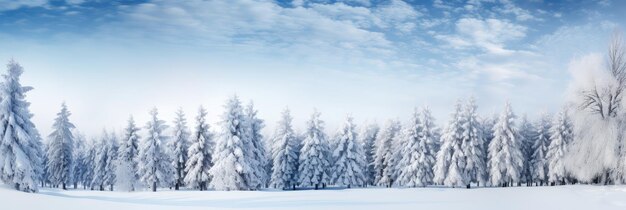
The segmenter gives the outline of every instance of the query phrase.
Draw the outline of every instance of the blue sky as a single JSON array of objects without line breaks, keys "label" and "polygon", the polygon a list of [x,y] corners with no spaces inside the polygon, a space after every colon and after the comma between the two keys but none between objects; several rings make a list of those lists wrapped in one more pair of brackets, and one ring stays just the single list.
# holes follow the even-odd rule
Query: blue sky
[{"label": "blue sky", "polygon": [[532,117],[540,112],[557,110],[562,104],[570,78],[568,67],[570,61],[586,54],[605,52],[610,34],[617,28],[622,29],[626,23],[626,1],[540,1],[474,0],[466,1],[381,1],[359,0],[331,1],[265,1],[243,0],[221,1],[164,1],[44,0],[12,1],[0,0],[0,60],[14,58],[26,68],[22,83],[36,87],[29,95],[35,122],[42,133],[47,134],[61,103],[65,101],[74,114],[72,118],[78,128],[91,135],[99,133],[103,128],[119,130],[131,113],[141,123],[146,120],[149,108],[157,106],[166,120],[171,121],[175,110],[182,106],[191,120],[200,104],[208,106],[212,122],[217,122],[225,99],[235,93],[245,100],[253,100],[271,129],[285,106],[291,107],[298,125],[302,124],[315,107],[320,110],[331,132],[349,112],[359,121],[384,121],[390,118],[406,119],[415,106],[429,105],[440,123],[444,124],[457,98],[476,96],[481,114],[487,115],[500,110],[506,100],[510,100],[518,114],[527,113]]}]

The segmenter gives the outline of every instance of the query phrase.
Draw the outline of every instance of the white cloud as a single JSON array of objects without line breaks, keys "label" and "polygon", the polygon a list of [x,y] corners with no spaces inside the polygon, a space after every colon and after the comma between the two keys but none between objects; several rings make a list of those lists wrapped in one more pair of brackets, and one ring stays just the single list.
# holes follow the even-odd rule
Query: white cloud
[{"label": "white cloud", "polygon": [[450,35],[438,35],[434,37],[444,41],[455,48],[475,47],[483,50],[489,53],[496,54],[509,54],[513,51],[505,48],[505,43],[509,41],[516,40],[525,37],[527,28],[523,26],[512,23],[506,20],[494,19],[485,19],[485,20],[473,18],[461,18],[456,23],[456,34]]},{"label": "white cloud", "polygon": [[17,0],[19,1],[13,0],[0,0],[0,11],[14,10],[23,7],[36,7],[45,6],[48,4],[48,0]]}]

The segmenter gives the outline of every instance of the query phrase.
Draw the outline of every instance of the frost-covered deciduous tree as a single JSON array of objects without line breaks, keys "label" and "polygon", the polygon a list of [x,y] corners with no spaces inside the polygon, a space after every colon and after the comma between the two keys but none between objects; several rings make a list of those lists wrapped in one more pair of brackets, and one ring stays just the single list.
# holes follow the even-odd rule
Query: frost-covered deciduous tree
[{"label": "frost-covered deciduous tree", "polygon": [[560,182],[561,184],[565,184],[566,180],[566,173],[565,168],[563,162],[563,157],[567,151],[568,144],[570,144],[573,138],[573,130],[572,123],[570,119],[566,110],[565,109],[557,114],[553,122],[550,129],[550,144],[546,153],[546,157],[549,170],[548,173],[548,181],[554,185],[556,182]]},{"label": "frost-covered deciduous tree", "polygon": [[353,122],[353,117],[348,116],[336,135],[337,147],[333,148],[332,157],[333,155],[334,164],[331,179],[336,184],[346,186],[349,188],[354,185],[363,185],[365,182],[364,170],[366,164],[365,159],[365,155],[362,148],[357,139],[357,135],[356,126]]},{"label": "frost-covered deciduous tree", "polygon": [[323,132],[324,128],[324,122],[318,118],[322,115],[316,110],[315,110],[307,124],[305,135],[306,135],[302,143],[299,160],[300,160],[299,167],[299,183],[303,186],[311,187],[312,185],[317,190],[320,186],[324,187],[330,181],[329,170],[331,165],[329,161],[331,155],[330,153],[329,142],[325,133]]},{"label": "frost-covered deciduous tree", "polygon": [[282,113],[282,117],[278,124],[273,140],[273,160],[271,180],[271,185],[275,188],[285,189],[291,187],[294,191],[298,181],[298,142],[297,137],[292,127],[292,118],[289,109],[285,109]]},{"label": "frost-covered deciduous tree", "polygon": [[258,189],[262,187],[267,185],[269,181],[269,173],[267,170],[269,163],[269,157],[266,151],[266,147],[265,141],[261,133],[261,130],[264,126],[263,121],[257,117],[257,111],[254,107],[253,103],[251,101],[244,111],[248,125],[249,131],[248,137],[252,147],[250,151],[252,154],[250,162],[251,161],[253,172],[248,175],[252,176],[248,179],[253,182],[249,183],[254,189]]},{"label": "frost-covered deciduous tree", "polygon": [[183,112],[181,107],[176,113],[176,117],[174,121],[174,128],[172,137],[172,141],[169,142],[169,147],[171,148],[172,156],[172,165],[174,169],[175,190],[179,190],[180,186],[184,186],[184,178],[186,175],[185,169],[185,165],[188,160],[189,137],[190,135],[188,130],[187,123],[184,112]]},{"label": "frost-covered deciduous tree", "polygon": [[621,33],[616,31],[610,43],[605,61],[599,54],[588,55],[572,62],[569,67],[573,80],[571,86],[571,102],[574,106],[573,119],[575,131],[575,138],[564,158],[566,170],[570,172],[580,181],[606,184],[623,182],[626,169],[624,162],[626,155],[623,148],[625,148],[624,133],[626,126],[624,122],[624,113],[623,99],[626,86],[626,46]]},{"label": "frost-covered deciduous tree", "polygon": [[523,168],[523,157],[521,149],[521,138],[518,131],[515,126],[515,121],[516,117],[511,108],[509,103],[507,102],[504,109],[495,125],[493,129],[494,133],[494,139],[490,142],[488,150],[489,158],[490,181],[492,186],[508,186],[520,180],[520,175]]},{"label": "frost-covered deciduous tree", "polygon": [[200,107],[196,121],[196,125],[195,130],[191,137],[191,145],[188,151],[188,160],[185,167],[186,175],[184,180],[186,184],[201,191],[206,190],[211,179],[209,171],[213,165],[212,160],[212,156],[214,149],[213,135],[210,131],[210,127],[206,120],[207,111],[202,107]]},{"label": "frost-covered deciduous tree", "polygon": [[214,166],[210,169],[210,173],[213,179],[210,185],[217,190],[251,190],[256,189],[258,180],[249,180],[254,177],[256,163],[253,162],[252,144],[249,136],[250,132],[247,117],[244,115],[241,103],[236,95],[227,101],[221,123],[222,129],[217,142],[213,159]]},{"label": "frost-covered deciduous tree", "polygon": [[53,127],[53,131],[49,136],[49,140],[47,154],[48,163],[47,172],[50,182],[55,186],[60,185],[65,191],[67,184],[71,183],[72,179],[73,169],[74,143],[74,136],[71,130],[76,127],[69,121],[70,112],[64,102],[60,111],[54,121]]},{"label": "frost-covered deciduous tree", "polygon": [[400,151],[402,158],[400,161],[400,175],[398,178],[398,184],[411,187],[424,187],[427,185],[432,183],[433,173],[432,169],[434,164],[435,159],[433,154],[434,148],[433,130],[434,126],[430,112],[426,106],[420,114],[416,108],[401,137],[401,143]]},{"label": "frost-covered deciduous tree", "polygon": [[434,182],[438,184],[442,184],[446,186],[457,187],[465,186],[470,183],[469,177],[467,173],[465,173],[466,158],[462,148],[464,130],[463,129],[464,120],[463,115],[463,108],[460,99],[455,106],[455,110],[452,114],[450,120],[443,133],[442,137],[442,144],[436,158],[436,163],[434,169]]},{"label": "frost-covered deciduous tree", "polygon": [[141,142],[139,151],[139,171],[140,179],[145,185],[151,187],[152,192],[156,192],[158,186],[165,186],[171,184],[173,180],[173,170],[170,158],[166,151],[165,141],[167,138],[163,131],[167,128],[164,121],[158,118],[158,110],[155,108],[150,111],[151,117],[145,128],[147,130],[145,139]]},{"label": "frost-covered deciduous tree", "polygon": [[20,85],[19,78],[23,72],[23,68],[16,62],[12,60],[7,64],[7,73],[3,75],[2,85],[0,87],[0,138],[2,142],[0,145],[0,180],[6,184],[12,185],[18,190],[29,192],[36,192],[43,169],[41,160],[43,156],[42,151],[40,137],[34,125],[31,120],[32,115],[29,110],[29,103],[25,99],[25,93],[34,88]]},{"label": "frost-covered deciduous tree", "polygon": [[534,150],[532,149],[534,144],[535,136],[537,135],[535,127],[532,124],[527,118],[528,117],[524,114],[521,119],[519,126],[519,131],[521,139],[520,140],[522,145],[521,147],[523,158],[523,169],[520,176],[520,182],[524,182],[529,187],[532,183],[532,171],[531,169],[532,157]]},{"label": "frost-covered deciduous tree", "polygon": [[393,176],[395,168],[393,164],[394,156],[398,155],[396,151],[394,151],[394,142],[401,130],[401,126],[399,122],[394,120],[389,120],[385,125],[383,129],[379,133],[376,140],[375,145],[374,162],[374,166],[376,173],[376,185],[390,187],[393,185]]},{"label": "frost-covered deciduous tree", "polygon": [[139,143],[140,138],[139,133],[140,128],[137,127],[134,120],[132,116],[131,116],[128,121],[126,128],[124,130],[124,135],[121,141],[118,153],[118,165],[116,169],[116,185],[122,190],[131,191],[135,191],[138,186],[138,182],[139,178],[138,169]]},{"label": "frost-covered deciduous tree", "polygon": [[364,127],[361,133],[361,143],[364,150],[366,165],[364,171],[365,176],[366,180],[366,185],[374,185],[375,183],[376,172],[374,168],[374,156],[375,150],[374,145],[380,128],[375,122]]},{"label": "frost-covered deciduous tree", "polygon": [[540,118],[536,124],[536,130],[533,142],[532,152],[533,151],[530,165],[531,165],[532,180],[539,183],[536,185],[542,185],[548,183],[548,170],[549,172],[547,157],[547,151],[550,144],[550,137],[551,117],[547,114],[542,114]]},{"label": "frost-covered deciduous tree", "polygon": [[468,101],[464,109],[461,117],[462,119],[462,142],[461,147],[466,158],[464,170],[465,175],[463,175],[468,177],[469,181],[465,187],[470,188],[470,182],[474,182],[478,184],[486,182],[486,174],[487,168],[485,160],[487,153],[484,147],[484,138],[476,111],[477,110],[477,106],[473,97],[471,97]]}]

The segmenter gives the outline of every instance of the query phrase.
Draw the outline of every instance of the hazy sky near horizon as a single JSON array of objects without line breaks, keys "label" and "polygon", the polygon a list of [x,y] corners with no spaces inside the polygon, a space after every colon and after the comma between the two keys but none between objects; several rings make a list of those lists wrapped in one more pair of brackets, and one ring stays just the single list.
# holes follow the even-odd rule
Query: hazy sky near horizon
[{"label": "hazy sky near horizon", "polygon": [[320,111],[329,131],[334,131],[347,113],[351,113],[357,122],[374,121],[381,123],[391,118],[406,120],[416,106],[429,105],[441,126],[446,122],[456,100],[472,95],[477,98],[480,114],[487,115],[499,111],[506,100],[510,100],[517,115],[527,112],[531,118],[541,112],[558,110],[562,104],[570,77],[567,66],[572,60],[590,53],[604,53],[612,30],[626,26],[626,1],[609,0],[515,1],[501,0],[435,1],[315,0],[271,1],[241,0],[223,1],[103,0],[36,0],[22,1],[0,0],[0,60],[5,62],[14,57],[26,69],[21,83],[36,88],[27,95],[35,123],[43,136],[47,135],[61,104],[64,100],[73,114],[70,119],[83,132],[90,136],[99,135],[103,128],[120,132],[131,113],[142,127],[152,106],[159,108],[161,117],[171,125],[177,107],[185,109],[191,128],[199,105],[208,107],[211,125],[215,129],[226,99],[236,93],[245,103],[252,99],[271,134],[283,108],[290,107],[297,127],[302,127],[315,107]]}]

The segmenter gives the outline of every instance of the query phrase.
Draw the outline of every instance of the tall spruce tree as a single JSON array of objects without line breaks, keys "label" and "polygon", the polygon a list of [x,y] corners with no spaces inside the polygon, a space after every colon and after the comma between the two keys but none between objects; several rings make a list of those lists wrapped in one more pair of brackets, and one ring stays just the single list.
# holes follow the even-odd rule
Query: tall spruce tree
[{"label": "tall spruce tree", "polygon": [[74,135],[75,139],[74,141],[73,164],[73,170],[72,181],[75,189],[77,189],[79,184],[83,183],[84,174],[88,168],[85,164],[85,157],[86,159],[88,149],[86,148],[85,141],[85,136],[74,129]]},{"label": "tall spruce tree", "polygon": [[548,181],[555,185],[558,181],[561,185],[566,183],[566,173],[565,168],[563,162],[563,157],[567,151],[567,147],[569,143],[573,141],[573,128],[571,120],[569,117],[566,109],[563,109],[555,118],[551,126],[550,131],[550,144],[546,153],[549,171],[548,172]]},{"label": "tall spruce tree", "polygon": [[446,186],[458,187],[465,186],[469,183],[469,177],[467,173],[465,173],[466,158],[462,148],[464,130],[463,129],[464,120],[463,118],[461,101],[458,101],[455,106],[455,110],[452,115],[450,120],[443,133],[442,137],[442,144],[436,158],[436,163],[434,169],[434,182],[437,184],[442,184]]},{"label": "tall spruce tree", "polygon": [[114,186],[116,182],[116,173],[118,161],[117,161],[119,146],[117,135],[113,131],[107,135],[108,137],[106,143],[106,161],[105,170],[106,172],[104,178],[104,185],[108,185],[110,191],[114,191]]},{"label": "tall spruce tree", "polygon": [[408,187],[424,187],[427,185],[432,183],[433,173],[432,168],[434,164],[434,157],[433,152],[434,142],[432,137],[433,127],[432,118],[427,107],[425,107],[421,113],[416,108],[401,137],[403,143],[400,152],[403,158],[401,159],[400,164],[402,166],[400,175],[398,181],[400,184]]},{"label": "tall spruce tree", "polygon": [[374,166],[376,173],[376,185],[390,187],[393,185],[393,175],[395,171],[393,161],[397,153],[394,149],[394,142],[397,137],[400,133],[401,127],[399,122],[394,120],[389,120],[386,124],[383,130],[381,130],[375,143]]},{"label": "tall spruce tree", "polygon": [[184,186],[184,179],[186,175],[185,166],[188,160],[189,137],[190,135],[188,130],[187,123],[184,113],[180,107],[176,113],[176,117],[174,121],[174,128],[172,137],[172,141],[168,142],[172,152],[172,165],[175,171],[174,173],[175,185],[175,190],[179,190],[180,186]]},{"label": "tall spruce tree", "polygon": [[252,190],[257,188],[259,180],[250,180],[255,178],[254,172],[255,163],[253,159],[253,147],[249,136],[250,132],[249,124],[246,116],[244,115],[241,103],[236,95],[227,101],[221,123],[222,129],[217,142],[213,159],[214,166],[210,169],[210,173],[213,179],[210,185],[217,190]]},{"label": "tall spruce tree", "polygon": [[508,102],[507,102],[504,109],[494,127],[494,138],[489,145],[489,159],[490,181],[492,186],[508,186],[520,180],[520,175],[523,168],[523,157],[521,147],[521,138],[515,125],[515,121],[516,117],[513,112]]},{"label": "tall spruce tree", "polygon": [[375,122],[364,127],[362,131],[361,139],[361,143],[364,150],[365,156],[366,165],[364,171],[365,176],[366,180],[366,185],[374,185],[375,183],[376,172],[374,168],[374,157],[375,149],[374,145],[380,128]]},{"label": "tall spruce tree", "polygon": [[462,142],[461,147],[466,158],[464,172],[469,179],[469,181],[465,187],[470,188],[470,182],[474,182],[478,184],[486,182],[486,174],[487,168],[485,160],[487,156],[487,153],[484,147],[484,138],[481,126],[478,120],[478,117],[476,112],[477,106],[473,97],[471,97],[467,103],[462,114],[462,124],[461,126],[463,131],[462,136]]},{"label": "tall spruce tree", "polygon": [[539,185],[547,184],[548,180],[548,172],[549,170],[548,165],[547,154],[548,148],[550,144],[550,135],[551,119],[550,115],[546,114],[542,114],[540,119],[536,122],[536,134],[534,137],[533,153],[532,156],[531,164],[532,179]]},{"label": "tall spruce tree", "polygon": [[149,186],[153,192],[156,192],[158,186],[170,185],[173,180],[173,169],[171,165],[171,161],[169,156],[166,152],[166,146],[164,142],[167,138],[163,131],[167,128],[164,121],[158,118],[158,112],[156,108],[153,108],[150,112],[151,117],[145,128],[147,132],[145,138],[140,146],[139,159],[139,172],[141,181],[147,186]]},{"label": "tall spruce tree", "polygon": [[263,120],[259,119],[257,116],[257,112],[252,101],[246,107],[244,111],[248,124],[249,132],[248,137],[252,147],[250,152],[252,153],[251,160],[250,159],[253,169],[253,173],[249,173],[252,177],[248,179],[255,182],[250,184],[254,189],[258,189],[262,187],[267,185],[269,181],[269,173],[267,170],[269,163],[269,157],[266,151],[267,146],[263,137],[261,130],[264,126]]},{"label": "tall spruce tree", "polygon": [[305,135],[300,153],[299,173],[299,183],[304,186],[309,187],[313,187],[318,190],[320,186],[323,187],[330,182],[329,171],[331,165],[329,161],[331,157],[328,138],[324,132],[324,122],[319,119],[321,114],[316,109],[307,123]]},{"label": "tall spruce tree", "polygon": [[27,192],[37,192],[39,181],[43,172],[42,161],[43,155],[40,137],[34,125],[31,120],[32,115],[29,110],[30,103],[25,100],[25,93],[33,89],[32,87],[21,85],[19,79],[24,70],[15,60],[10,60],[7,66],[7,71],[3,76],[3,80],[0,87],[0,139],[2,139],[2,144],[0,144],[0,180],[6,184],[13,185],[15,189]]},{"label": "tall spruce tree", "polygon": [[132,116],[128,120],[126,128],[124,130],[124,135],[122,140],[120,144],[118,155],[118,166],[116,170],[116,177],[117,175],[116,183],[121,189],[129,191],[135,191],[137,188],[139,178],[138,169],[139,143],[140,138],[139,134],[140,128],[137,127],[134,120]]},{"label": "tall spruce tree", "polygon": [[109,134],[105,129],[100,139],[94,149],[94,161],[93,168],[94,166],[94,171],[92,179],[92,185],[98,188],[98,190],[103,191],[105,186],[108,184],[107,181],[107,161],[109,160],[108,156],[109,154],[108,150],[109,142]]},{"label": "tall spruce tree", "polygon": [[71,130],[76,127],[69,121],[70,112],[64,102],[61,107],[61,111],[58,113],[52,128],[53,128],[53,132],[49,136],[50,141],[48,144],[47,156],[48,162],[47,171],[51,184],[60,186],[65,190],[67,185],[72,182],[74,146],[74,136]]},{"label": "tall spruce tree", "polygon": [[356,126],[353,122],[353,118],[351,116],[347,116],[345,121],[338,132],[336,141],[338,146],[333,149],[332,155],[334,161],[333,171],[331,176],[334,183],[340,185],[346,186],[349,188],[355,185],[363,185],[365,182],[364,170],[366,165],[365,159],[365,155],[362,148],[357,139],[357,135]]},{"label": "tall spruce tree", "polygon": [[211,176],[209,171],[213,165],[212,159],[213,149],[214,148],[213,135],[210,131],[210,127],[206,120],[207,111],[201,106],[199,109],[198,115],[196,118],[196,125],[195,130],[191,137],[192,141],[188,151],[188,160],[185,167],[186,175],[184,180],[187,185],[202,191],[207,190],[208,184],[211,180]]},{"label": "tall spruce tree", "polygon": [[292,118],[289,109],[285,109],[282,113],[281,119],[278,124],[273,140],[273,162],[271,180],[271,185],[275,188],[285,189],[290,188],[295,189],[298,182],[298,142],[297,137],[292,127]]},{"label": "tall spruce tree", "polygon": [[519,127],[519,131],[521,139],[522,147],[521,147],[523,158],[523,168],[520,179],[520,182],[526,183],[527,186],[530,186],[532,183],[532,172],[531,168],[533,151],[533,147],[536,134],[536,130],[534,126],[527,118],[528,117],[524,114],[521,119]]}]

